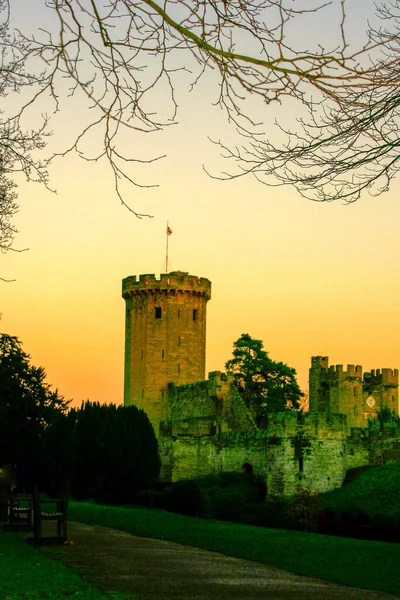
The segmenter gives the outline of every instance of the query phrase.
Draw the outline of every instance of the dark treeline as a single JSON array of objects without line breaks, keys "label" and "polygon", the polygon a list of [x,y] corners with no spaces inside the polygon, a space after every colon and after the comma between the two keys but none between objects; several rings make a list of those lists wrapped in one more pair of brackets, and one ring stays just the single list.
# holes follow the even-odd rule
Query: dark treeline
[{"label": "dark treeline", "polygon": [[69,403],[45,382],[45,370],[31,365],[30,356],[23,351],[21,342],[15,337],[0,333],[0,497],[4,497],[12,479],[18,490],[31,491],[34,485],[53,496],[63,494],[80,499],[92,498],[114,502],[130,502],[138,491],[155,483],[158,479],[160,464],[157,442],[153,429],[145,413],[134,406],[127,407],[86,402],[78,409],[69,409]]},{"label": "dark treeline", "polygon": [[134,406],[101,405],[97,403],[86,402],[78,409],[72,409],[66,414],[59,413],[52,423],[46,428],[44,435],[44,446],[46,453],[42,460],[41,487],[51,495],[64,493],[78,499],[92,498],[99,500],[114,502],[130,502],[140,490],[148,487],[158,480],[160,465],[157,441],[152,427],[145,413]]}]

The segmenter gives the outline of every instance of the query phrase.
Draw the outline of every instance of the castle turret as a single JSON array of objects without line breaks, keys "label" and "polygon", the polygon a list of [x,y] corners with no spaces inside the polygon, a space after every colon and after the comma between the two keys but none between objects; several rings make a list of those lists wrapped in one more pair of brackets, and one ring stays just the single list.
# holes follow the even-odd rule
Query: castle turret
[{"label": "castle turret", "polygon": [[317,412],[321,413],[326,412],[329,408],[329,394],[325,393],[321,389],[321,373],[327,371],[329,364],[329,360],[327,356],[313,356],[311,360],[311,367],[309,371],[309,408],[310,412]]},{"label": "castle turret", "polygon": [[387,407],[399,414],[399,396],[398,392],[399,374],[397,369],[392,370],[387,368],[374,370],[363,375],[363,368],[359,365],[347,365],[347,370],[344,370],[343,365],[329,366],[328,357],[316,356],[312,358],[309,379],[310,412],[324,413],[328,415],[335,414],[346,414],[348,428],[355,427],[367,427],[368,417],[376,415],[379,410]]},{"label": "castle turret", "polygon": [[399,373],[397,369],[382,368],[370,371],[364,374],[363,389],[364,410],[369,414],[373,414],[385,408],[395,412],[396,414],[400,414],[399,395],[398,391],[399,383]]},{"label": "castle turret", "polygon": [[125,359],[124,405],[133,404],[145,410],[158,436],[160,421],[168,418],[167,385],[172,382],[180,385],[205,380],[206,310],[206,305],[211,296],[211,282],[207,279],[197,277],[184,272],[177,271],[167,274],[162,274],[158,280],[154,275],[131,276],[123,280],[122,295],[126,302]]}]

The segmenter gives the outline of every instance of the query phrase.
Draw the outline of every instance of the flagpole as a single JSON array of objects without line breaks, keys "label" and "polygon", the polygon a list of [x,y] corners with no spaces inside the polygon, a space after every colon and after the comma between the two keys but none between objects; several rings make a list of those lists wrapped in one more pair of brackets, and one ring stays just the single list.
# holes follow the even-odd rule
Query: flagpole
[{"label": "flagpole", "polygon": [[168,249],[169,227],[169,223],[167,220],[166,235],[166,273],[168,273]]}]

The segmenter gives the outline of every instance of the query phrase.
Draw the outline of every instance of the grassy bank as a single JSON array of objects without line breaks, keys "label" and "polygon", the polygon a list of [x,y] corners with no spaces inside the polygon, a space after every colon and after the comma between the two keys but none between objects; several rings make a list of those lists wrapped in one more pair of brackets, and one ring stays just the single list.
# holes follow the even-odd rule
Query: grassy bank
[{"label": "grassy bank", "polygon": [[400,484],[400,463],[394,463],[371,468],[364,473],[356,480],[338,489],[323,495],[324,505],[328,508],[338,511],[348,511],[356,509],[361,510],[373,520],[382,521],[386,519],[392,519],[393,525],[396,521],[400,524],[400,498],[399,494]]},{"label": "grassy bank", "polygon": [[400,583],[396,567],[400,560],[400,545],[382,542],[376,542],[275,529],[270,529],[217,521],[197,519],[153,509],[133,507],[126,508],[105,506],[86,503],[70,502],[70,519],[87,523],[117,528],[134,535],[169,540],[223,553],[227,555],[246,559],[288,570],[303,575],[320,578],[357,587],[394,593],[400,595]]},{"label": "grassy bank", "polygon": [[48,600],[63,600],[67,598],[83,600],[125,600],[126,596],[114,593],[106,594],[83,581],[72,571],[59,562],[54,561],[47,557],[39,550],[27,544],[13,533],[0,531],[0,590],[1,600],[33,600],[46,598]]}]

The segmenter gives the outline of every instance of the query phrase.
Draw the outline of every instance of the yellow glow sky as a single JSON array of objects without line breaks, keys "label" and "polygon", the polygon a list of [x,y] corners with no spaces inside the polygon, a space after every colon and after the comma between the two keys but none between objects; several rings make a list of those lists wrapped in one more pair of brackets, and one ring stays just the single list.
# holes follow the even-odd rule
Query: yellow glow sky
[{"label": "yellow glow sky", "polygon": [[[167,219],[174,233],[169,237],[171,270],[180,270],[212,280],[212,298],[208,305],[207,371],[223,369],[231,354],[233,342],[244,332],[262,340],[271,357],[296,367],[301,388],[306,389],[311,355],[328,355],[332,364],[361,364],[365,369],[400,366],[400,338],[398,261],[400,254],[398,224],[400,220],[399,183],[395,181],[388,193],[374,199],[367,195],[350,207],[338,203],[318,204],[302,199],[293,188],[268,188],[249,178],[228,182],[212,180],[203,172],[202,163],[217,174],[224,164],[206,137],[233,136],[218,110],[210,108],[212,86],[203,85],[192,95],[183,93],[179,125],[145,140],[135,136],[127,142],[133,154],[145,158],[168,152],[167,159],[136,170],[140,182],[161,184],[157,189],[125,188],[125,197],[136,210],[153,214],[155,218],[138,220],[118,203],[108,165],[85,163],[72,155],[54,164],[50,181],[58,192],[55,196],[36,185],[20,181],[19,196],[21,209],[15,222],[20,232],[14,246],[30,251],[1,255],[0,276],[17,280],[12,283],[0,283],[1,331],[18,336],[35,364],[46,368],[48,382],[78,406],[82,400],[121,403],[123,398],[124,302],[121,297],[121,278],[136,274],[161,272],[165,259],[165,231]],[[79,102],[70,105],[58,122],[62,136],[67,136],[79,113]],[[50,144],[61,143],[58,136]]]}]

